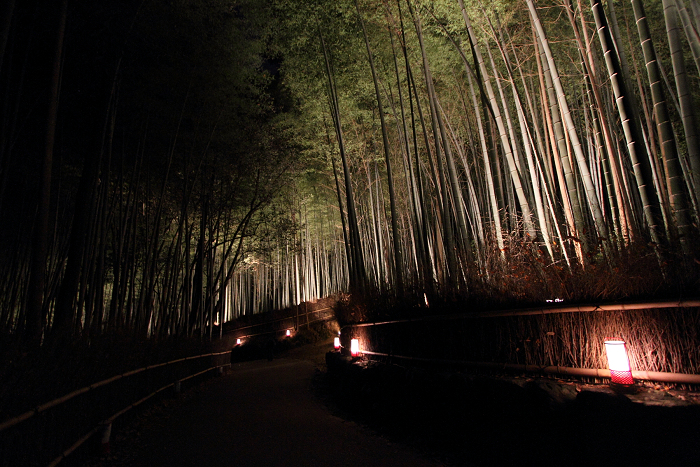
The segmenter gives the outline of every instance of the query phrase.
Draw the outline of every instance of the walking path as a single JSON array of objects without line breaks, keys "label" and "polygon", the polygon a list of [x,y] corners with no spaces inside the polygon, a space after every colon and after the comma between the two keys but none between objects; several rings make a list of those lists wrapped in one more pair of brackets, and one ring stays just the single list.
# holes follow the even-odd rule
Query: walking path
[{"label": "walking path", "polygon": [[206,384],[204,389],[167,411],[167,421],[146,423],[131,446],[127,446],[128,454],[120,453],[118,443],[114,443],[112,458],[103,461],[102,465],[161,466],[334,466],[436,466],[440,464],[407,447],[390,442],[366,428],[334,416],[311,392],[312,379],[323,356],[330,344],[319,345],[293,351],[281,358],[271,361],[257,361],[235,364],[230,372]]}]

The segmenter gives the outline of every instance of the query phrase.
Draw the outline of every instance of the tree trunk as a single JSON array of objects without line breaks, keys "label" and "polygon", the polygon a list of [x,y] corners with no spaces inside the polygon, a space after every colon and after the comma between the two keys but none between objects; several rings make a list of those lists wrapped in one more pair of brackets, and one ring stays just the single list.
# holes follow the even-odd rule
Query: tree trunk
[{"label": "tree trunk", "polygon": [[490,105],[490,109],[495,119],[511,177],[512,181],[521,211],[526,232],[532,239],[536,239],[536,231],[533,224],[531,213],[527,198],[518,171],[501,113],[494,94],[482,56],[477,43],[475,35],[465,9],[463,0],[459,0],[462,15],[468,30],[473,53],[475,56],[485,88],[487,92]]},{"label": "tree trunk", "polygon": [[43,161],[39,188],[40,194],[33,236],[32,247],[30,280],[28,287],[25,338],[30,345],[38,345],[41,341],[45,306],[44,301],[46,285],[46,268],[49,234],[48,228],[51,192],[51,183],[53,164],[53,155],[57,118],[60,81],[64,39],[65,35],[67,15],[67,0],[62,0],[59,11],[49,96]]},{"label": "tree trunk", "polygon": [[672,62],[681,115],[687,148],[691,171],[689,179],[687,183],[691,189],[691,196],[694,196],[696,204],[700,204],[700,199],[698,191],[700,187],[700,141],[698,135],[693,101],[686,71],[678,24],[678,15],[675,0],[663,0],[664,12]]},{"label": "tree trunk", "polygon": [[340,118],[339,105],[327,50],[322,36],[320,36],[324,56],[324,60],[329,82],[329,91],[331,107],[339,149],[343,166],[345,188],[348,210],[348,222],[352,261],[349,261],[351,281],[351,288],[355,288],[361,290],[365,287],[366,275],[357,219],[355,203],[347,160]]},{"label": "tree trunk", "polygon": [[647,23],[645,11],[641,0],[632,0],[638,31],[646,65],[647,73],[650,85],[655,117],[659,133],[661,150],[666,169],[670,195],[671,207],[683,250],[687,255],[690,250],[689,242],[690,226],[685,198],[685,190],[682,172],[678,158],[678,153],[667,107],[655,50]]},{"label": "tree trunk", "polygon": [[554,60],[553,55],[549,47],[544,30],[538,16],[533,0],[527,0],[527,4],[536,30],[540,38],[540,41],[549,65],[550,71],[557,94],[558,103],[562,111],[564,122],[567,129],[586,194],[588,200],[588,204],[595,223],[598,236],[603,242],[608,242],[608,234],[607,227],[604,221],[601,208],[591,176],[584,156],[567,101]]},{"label": "tree trunk", "polygon": [[355,0],[355,4],[357,12],[362,28],[374,85],[381,126],[384,150],[390,201],[391,222],[393,241],[394,263],[394,275],[396,282],[397,295],[402,296],[404,287],[403,280],[403,261],[401,249],[401,239],[398,228],[398,214],[397,212],[393,177],[388,136],[385,119],[378,78],[376,72],[372,53],[364,24],[357,0]]}]

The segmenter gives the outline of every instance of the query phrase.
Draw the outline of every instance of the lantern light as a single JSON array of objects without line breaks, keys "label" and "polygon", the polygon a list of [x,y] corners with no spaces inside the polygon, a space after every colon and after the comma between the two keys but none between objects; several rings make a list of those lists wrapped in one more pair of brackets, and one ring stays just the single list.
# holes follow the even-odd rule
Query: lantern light
[{"label": "lantern light", "polygon": [[104,422],[101,426],[101,454],[106,455],[110,453],[110,439],[112,427],[112,423],[108,422]]},{"label": "lantern light", "polygon": [[336,350],[340,349],[340,339],[339,337],[335,337],[334,340],[334,347]]},{"label": "lantern light", "polygon": [[238,338],[236,340],[236,345],[241,345],[241,340],[242,339]]},{"label": "lantern light", "polygon": [[359,345],[359,340],[357,339],[351,339],[351,354],[353,357],[358,356],[360,352]]},{"label": "lantern light", "polygon": [[605,345],[608,361],[608,365],[610,372],[612,382],[616,384],[626,385],[630,385],[634,384],[626,349],[626,344],[624,340],[615,338],[616,339],[605,339]]},{"label": "lantern light", "polygon": [[291,336],[291,330],[287,329],[286,331],[286,335],[287,337]]}]

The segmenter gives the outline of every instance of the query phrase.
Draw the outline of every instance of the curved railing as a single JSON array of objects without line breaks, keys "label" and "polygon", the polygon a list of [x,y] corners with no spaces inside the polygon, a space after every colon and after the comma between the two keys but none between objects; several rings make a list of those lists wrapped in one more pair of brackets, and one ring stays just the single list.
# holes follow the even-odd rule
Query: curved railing
[{"label": "curved railing", "polygon": [[73,391],[0,423],[0,466],[37,465],[55,465],[72,453],[98,432],[108,426],[131,409],[143,403],[157,394],[207,372],[230,365],[229,350],[181,358],[132,370],[103,380]]}]

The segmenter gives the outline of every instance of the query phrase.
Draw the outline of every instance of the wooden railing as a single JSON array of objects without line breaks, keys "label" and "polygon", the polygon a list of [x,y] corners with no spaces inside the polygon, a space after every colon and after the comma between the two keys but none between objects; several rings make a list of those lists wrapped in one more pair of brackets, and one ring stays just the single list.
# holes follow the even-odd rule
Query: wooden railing
[{"label": "wooden railing", "polygon": [[68,393],[0,423],[0,466],[39,465],[56,465],[96,434],[133,408],[168,389],[210,371],[230,365],[230,350],[187,357],[148,366],[122,373]]},{"label": "wooden railing", "polygon": [[[226,335],[235,338],[245,339],[258,336],[283,333],[287,329],[294,329],[301,328],[316,322],[335,319],[335,315],[331,307],[325,307],[315,310],[307,311],[294,316],[290,316],[269,321],[249,325],[227,331]],[[313,320],[308,318],[315,315]]]},{"label": "wooden railing", "polygon": [[[349,347],[351,337],[360,339],[363,354],[370,357],[433,365],[437,364],[484,370],[503,370],[602,378],[609,378],[609,369],[574,364],[580,361],[592,362],[604,365],[603,338],[620,334],[628,339],[634,379],[683,384],[700,385],[700,375],[694,373],[700,365],[700,354],[696,340],[700,335],[700,300],[669,301],[545,307],[496,311],[469,312],[446,315],[429,315],[406,319],[347,325],[341,329],[342,346]],[[656,354],[664,354],[664,361]],[[675,314],[673,309],[684,309]],[[603,336],[606,331],[613,334]]]}]

